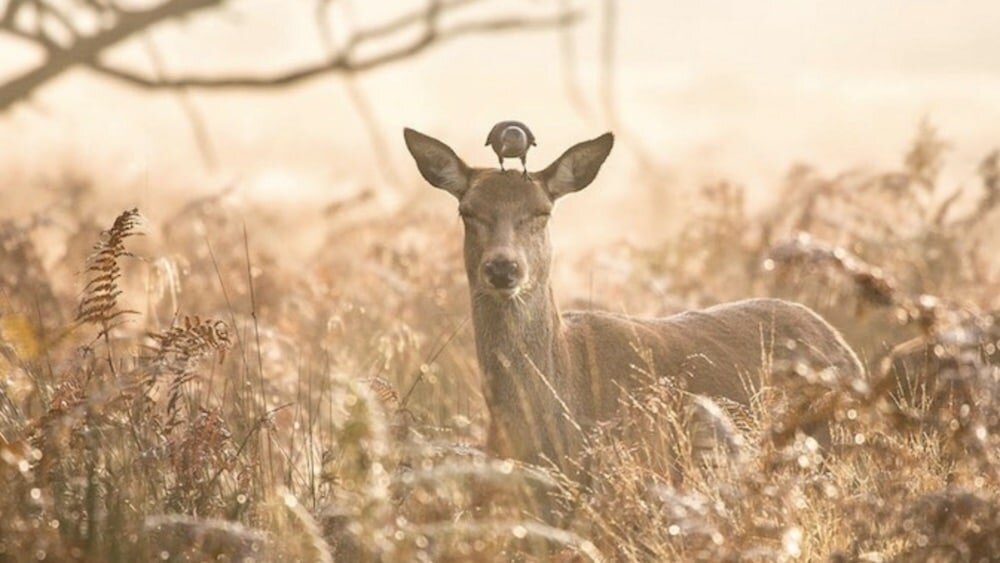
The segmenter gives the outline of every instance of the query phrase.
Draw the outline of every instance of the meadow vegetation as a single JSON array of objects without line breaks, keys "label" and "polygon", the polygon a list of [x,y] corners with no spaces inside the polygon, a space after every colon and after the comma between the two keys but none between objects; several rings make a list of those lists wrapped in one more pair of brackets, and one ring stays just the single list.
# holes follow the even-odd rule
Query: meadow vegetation
[{"label": "meadow vegetation", "polygon": [[[487,421],[468,317],[468,296],[458,231],[440,226],[448,210],[415,203],[386,212],[366,197],[350,199],[326,209],[326,241],[319,252],[291,263],[279,259],[282,233],[260,210],[238,206],[227,193],[186,202],[170,217],[153,223],[136,210],[111,209],[94,196],[99,177],[62,182],[56,205],[0,221],[0,561],[506,561],[792,561],[996,561],[1000,545],[1000,153],[986,154],[972,184],[959,188],[939,184],[948,144],[925,122],[896,170],[824,175],[805,165],[791,169],[772,207],[750,213],[744,188],[730,181],[700,189],[682,223],[659,240],[594,247],[569,266],[571,277],[585,281],[594,262],[624,265],[596,296],[567,290],[565,306],[624,307],[632,314],[662,314],[753,295],[794,299],[815,308],[843,332],[870,372],[866,380],[842,380],[806,365],[762,365],[787,396],[775,402],[765,387],[751,412],[729,417],[713,401],[681,401],[668,389],[622,404],[623,419],[591,431],[587,441],[593,477],[585,487],[551,468],[489,458],[482,452]],[[833,444],[825,450],[798,430],[819,421],[832,425]],[[538,490],[549,497],[555,517],[539,518]]]}]

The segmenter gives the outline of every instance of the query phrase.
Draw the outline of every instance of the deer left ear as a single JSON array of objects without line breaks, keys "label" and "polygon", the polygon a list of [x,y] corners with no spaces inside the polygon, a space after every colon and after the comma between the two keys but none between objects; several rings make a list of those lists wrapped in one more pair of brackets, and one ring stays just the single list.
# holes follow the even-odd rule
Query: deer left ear
[{"label": "deer left ear", "polygon": [[452,193],[455,197],[460,198],[467,188],[469,179],[470,169],[455,153],[452,149],[442,142],[434,138],[405,127],[404,138],[408,149],[415,161],[421,174],[431,185]]},{"label": "deer left ear", "polygon": [[539,174],[552,201],[569,193],[581,190],[589,185],[595,178],[603,163],[609,155],[614,143],[614,135],[609,132],[594,139],[577,144],[566,151],[548,167]]}]

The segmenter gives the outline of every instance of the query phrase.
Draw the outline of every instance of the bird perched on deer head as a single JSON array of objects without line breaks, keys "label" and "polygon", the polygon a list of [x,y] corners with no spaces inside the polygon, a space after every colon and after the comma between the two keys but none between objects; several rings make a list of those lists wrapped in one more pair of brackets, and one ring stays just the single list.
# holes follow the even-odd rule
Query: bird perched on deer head
[{"label": "bird perched on deer head", "polygon": [[522,161],[523,173],[527,177],[526,160],[526,155],[530,147],[536,145],[534,136],[525,124],[517,121],[501,121],[492,128],[486,140],[485,146],[491,146],[498,157],[501,170],[504,170],[504,158],[518,158]]}]

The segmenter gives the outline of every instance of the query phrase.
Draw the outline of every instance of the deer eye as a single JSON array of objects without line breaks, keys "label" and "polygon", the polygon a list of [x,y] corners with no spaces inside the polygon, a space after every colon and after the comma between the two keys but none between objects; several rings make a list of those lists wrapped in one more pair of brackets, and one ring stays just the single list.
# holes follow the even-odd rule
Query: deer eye
[{"label": "deer eye", "polygon": [[550,215],[549,213],[545,212],[540,212],[527,217],[520,220],[517,224],[524,226],[524,225],[543,226],[547,221]]}]

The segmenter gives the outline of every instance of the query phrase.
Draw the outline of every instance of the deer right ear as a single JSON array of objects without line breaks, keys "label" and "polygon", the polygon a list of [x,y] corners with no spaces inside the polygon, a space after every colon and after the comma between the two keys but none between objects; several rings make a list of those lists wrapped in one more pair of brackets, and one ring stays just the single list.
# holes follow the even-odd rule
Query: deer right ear
[{"label": "deer right ear", "polygon": [[614,136],[609,132],[594,139],[577,144],[566,151],[554,162],[544,170],[539,173],[550,196],[554,200],[567,194],[581,190],[589,185],[595,178],[599,170],[611,151],[614,143]]},{"label": "deer right ear", "polygon": [[404,138],[408,149],[413,157],[422,176],[431,185],[449,192],[459,199],[468,187],[470,169],[456,154],[452,149],[440,141],[409,128],[404,128]]}]

